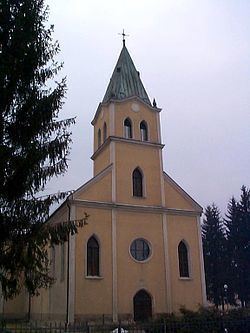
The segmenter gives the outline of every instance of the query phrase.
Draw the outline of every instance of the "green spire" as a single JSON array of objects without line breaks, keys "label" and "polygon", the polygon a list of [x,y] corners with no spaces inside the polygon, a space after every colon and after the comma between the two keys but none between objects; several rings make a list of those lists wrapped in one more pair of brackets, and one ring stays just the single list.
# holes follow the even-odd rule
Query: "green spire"
[{"label": "green spire", "polygon": [[119,100],[125,99],[129,97],[136,96],[151,106],[151,103],[149,99],[146,91],[141,81],[139,72],[136,69],[127,49],[124,42],[123,47],[120,54],[118,61],[116,65],[106,92],[102,102],[104,103],[108,102],[110,99]]}]

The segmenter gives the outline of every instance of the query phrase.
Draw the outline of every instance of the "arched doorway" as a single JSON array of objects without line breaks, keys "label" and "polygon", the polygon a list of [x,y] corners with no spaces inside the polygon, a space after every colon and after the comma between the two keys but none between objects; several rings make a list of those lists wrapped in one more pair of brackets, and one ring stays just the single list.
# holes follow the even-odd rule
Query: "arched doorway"
[{"label": "arched doorway", "polygon": [[145,321],[149,320],[152,316],[152,300],[150,295],[144,290],[139,290],[135,295],[133,299],[134,313],[134,320],[137,321]]}]

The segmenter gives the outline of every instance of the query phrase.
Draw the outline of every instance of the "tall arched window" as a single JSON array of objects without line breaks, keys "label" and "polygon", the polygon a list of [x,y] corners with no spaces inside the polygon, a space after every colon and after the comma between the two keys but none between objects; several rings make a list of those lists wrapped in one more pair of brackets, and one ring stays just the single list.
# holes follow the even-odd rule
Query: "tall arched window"
[{"label": "tall arched window", "polygon": [[88,240],[87,247],[87,275],[90,276],[99,276],[100,272],[99,267],[99,245],[95,237],[93,236]]},{"label": "tall arched window", "polygon": [[143,120],[140,124],[140,130],[141,140],[144,141],[148,141],[148,132],[147,123],[144,121]]},{"label": "tall arched window", "polygon": [[189,277],[189,269],[188,254],[188,250],[186,244],[182,241],[181,241],[178,246],[179,267],[179,271],[180,277]]},{"label": "tall arched window", "polygon": [[125,138],[132,138],[132,127],[131,120],[128,118],[126,118],[124,122],[124,134]]},{"label": "tall arched window", "polygon": [[98,133],[98,149],[101,145],[101,131],[99,128]]},{"label": "tall arched window", "polygon": [[103,142],[106,140],[107,136],[107,127],[106,122],[104,122],[103,129]]},{"label": "tall arched window", "polygon": [[143,176],[141,172],[137,167],[133,172],[132,179],[133,177],[133,196],[140,197],[144,196],[143,195]]}]

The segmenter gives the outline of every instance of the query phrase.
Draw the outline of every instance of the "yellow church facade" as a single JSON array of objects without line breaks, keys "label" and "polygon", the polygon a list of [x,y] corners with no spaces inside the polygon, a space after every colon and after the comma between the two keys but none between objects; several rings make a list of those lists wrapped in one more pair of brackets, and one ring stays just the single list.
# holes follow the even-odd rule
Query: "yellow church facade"
[{"label": "yellow church facade", "polygon": [[[52,319],[72,322],[78,320],[97,320],[104,317],[113,321],[124,320],[146,320],[167,313],[178,312],[181,306],[194,310],[206,303],[205,283],[201,240],[200,221],[202,209],[163,169],[160,117],[161,109],[151,103],[127,49],[124,44],[103,100],[99,105],[92,121],[94,129],[94,151],[92,157],[94,169],[94,177],[73,193],[51,216],[50,223],[82,218],[86,212],[89,216],[88,224],[75,235],[70,237],[69,243],[58,246],[52,250],[52,272],[57,282],[48,290],[42,290],[39,297],[33,297],[30,301],[31,319]],[[16,312],[23,307],[23,312],[27,311],[28,299],[21,307],[18,302],[12,301],[5,304],[5,314]]]}]

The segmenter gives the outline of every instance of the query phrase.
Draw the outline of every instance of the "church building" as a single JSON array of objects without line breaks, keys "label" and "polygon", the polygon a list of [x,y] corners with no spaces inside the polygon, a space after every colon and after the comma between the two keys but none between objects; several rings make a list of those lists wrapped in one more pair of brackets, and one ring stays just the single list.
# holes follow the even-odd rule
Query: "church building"
[{"label": "church building", "polygon": [[[83,218],[85,213],[89,214],[88,224],[79,230],[78,234],[70,237],[69,242],[55,247],[51,252],[52,266],[51,271],[57,281],[49,290],[41,290],[40,296],[32,298],[30,303],[31,319],[51,319],[71,322],[83,320],[98,320],[103,317],[115,322],[119,320],[138,321],[154,318],[162,314],[178,312],[181,306],[193,310],[206,303],[206,296],[201,237],[200,222],[202,207],[195,201],[163,170],[162,151],[164,147],[161,138],[160,111],[155,102],[151,103],[140,77],[123,40],[122,49],[105,94],[93,118],[92,124],[94,129],[93,173],[93,178],[76,190],[51,216],[50,223]],[[5,313],[27,312],[28,302],[27,298],[19,302],[11,301],[4,305]]]}]

